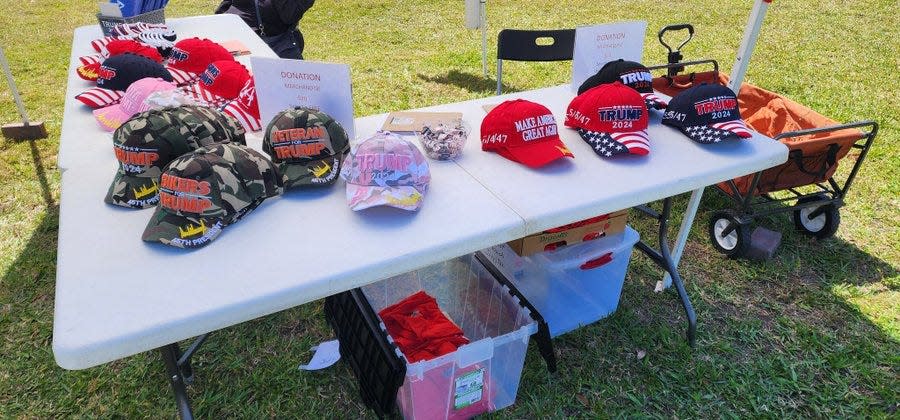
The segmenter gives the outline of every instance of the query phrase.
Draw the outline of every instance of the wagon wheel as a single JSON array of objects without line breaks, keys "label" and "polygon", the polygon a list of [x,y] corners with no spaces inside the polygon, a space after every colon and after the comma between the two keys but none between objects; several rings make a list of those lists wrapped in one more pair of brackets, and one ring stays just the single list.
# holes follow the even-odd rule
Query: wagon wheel
[{"label": "wagon wheel", "polygon": [[710,219],[709,226],[709,233],[712,243],[716,250],[725,255],[732,258],[739,258],[745,255],[749,249],[751,237],[748,223],[741,223],[735,216],[733,211],[728,210],[715,212]]},{"label": "wagon wheel", "polygon": [[[811,206],[797,209],[793,211],[793,220],[797,230],[806,235],[812,236],[818,239],[825,239],[834,235],[836,232],[840,223],[840,215],[838,207],[831,203],[818,206]],[[798,200],[797,205],[820,201],[824,201],[830,198],[824,194],[817,194],[812,196],[803,197]]]}]

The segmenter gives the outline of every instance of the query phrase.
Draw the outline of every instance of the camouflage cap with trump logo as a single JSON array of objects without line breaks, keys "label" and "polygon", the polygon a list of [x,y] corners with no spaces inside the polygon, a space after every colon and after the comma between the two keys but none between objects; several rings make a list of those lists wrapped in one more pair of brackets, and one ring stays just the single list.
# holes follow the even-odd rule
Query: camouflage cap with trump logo
[{"label": "camouflage cap with trump logo", "polygon": [[320,186],[326,186],[334,184],[340,172],[340,167],[345,154],[350,150],[349,139],[342,126],[330,116],[325,113],[308,108],[299,107],[285,110],[277,114],[266,128],[263,141],[263,150],[268,153],[283,175],[286,188]]},{"label": "camouflage cap with trump logo", "polygon": [[165,169],[160,179],[160,201],[142,236],[143,241],[162,243],[179,248],[197,248],[205,246],[215,239],[225,227],[239,220],[268,198],[282,194],[284,189],[281,176],[272,162],[264,155],[246,146],[230,143],[200,148],[171,162]]},{"label": "camouflage cap with trump logo", "polygon": [[146,208],[156,205],[158,201],[159,178],[165,166],[177,157],[201,147],[226,142],[245,144],[244,130],[235,120],[214,109],[196,106],[182,106],[146,111],[135,115],[119,127],[113,134],[113,147],[120,166],[104,200],[108,203],[133,208]]}]

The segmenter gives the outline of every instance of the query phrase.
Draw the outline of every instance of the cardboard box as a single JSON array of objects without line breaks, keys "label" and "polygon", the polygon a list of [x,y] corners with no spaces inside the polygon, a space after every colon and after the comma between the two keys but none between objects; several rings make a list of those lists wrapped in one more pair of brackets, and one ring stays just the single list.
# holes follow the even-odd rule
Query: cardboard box
[{"label": "cardboard box", "polygon": [[555,249],[561,246],[574,244],[587,240],[612,235],[623,232],[627,221],[627,209],[617,212],[595,217],[528,236],[507,243],[519,256],[527,256],[539,252]]},{"label": "cardboard box", "polygon": [[388,131],[401,132],[421,132],[424,126],[432,126],[438,124],[458,124],[462,119],[462,113],[456,112],[429,112],[407,111],[397,111],[389,113],[381,129]]}]

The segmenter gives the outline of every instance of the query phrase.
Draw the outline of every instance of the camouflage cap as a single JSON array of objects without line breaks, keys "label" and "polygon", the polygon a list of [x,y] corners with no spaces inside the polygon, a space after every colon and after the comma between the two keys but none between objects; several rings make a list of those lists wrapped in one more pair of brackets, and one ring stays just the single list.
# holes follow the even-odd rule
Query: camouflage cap
[{"label": "camouflage cap", "polygon": [[248,147],[231,143],[224,143],[208,147],[202,147],[171,162],[162,173],[159,184],[160,198],[159,203],[142,236],[143,241],[158,242],[181,248],[197,248],[207,245],[219,235],[224,227],[235,222],[254,209],[267,198],[280,195],[284,189],[281,177],[274,165],[266,156]]},{"label": "camouflage cap", "polygon": [[158,182],[164,167],[175,158],[201,147],[226,142],[245,144],[244,130],[234,119],[216,110],[195,106],[182,106],[142,112],[135,115],[120,126],[113,134],[113,143],[115,155],[120,164],[116,175],[106,195],[105,202],[130,208],[148,208],[158,203]]},{"label": "camouflage cap", "polygon": [[334,184],[338,177],[344,156],[350,150],[349,139],[342,126],[330,116],[322,112],[308,108],[299,107],[282,111],[276,115],[266,128],[263,141],[263,150],[268,153],[283,175],[286,188],[316,186],[328,186]]}]

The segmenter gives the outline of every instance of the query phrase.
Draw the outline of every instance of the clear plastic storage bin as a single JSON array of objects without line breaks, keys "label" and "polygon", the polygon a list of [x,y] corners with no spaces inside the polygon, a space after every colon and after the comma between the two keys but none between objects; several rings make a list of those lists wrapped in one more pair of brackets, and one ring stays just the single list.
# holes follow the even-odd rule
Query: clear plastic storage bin
[{"label": "clear plastic storage bin", "polygon": [[515,256],[511,250],[502,249],[505,244],[488,249],[484,253],[500,271],[533,306],[546,322],[551,337],[555,337],[604,318],[616,310],[633,248],[639,238],[638,232],[627,226],[622,234],[566,246],[553,251],[539,253],[526,257]]},{"label": "clear plastic storage bin", "polygon": [[[340,339],[342,356],[348,356],[360,383],[362,393],[368,404],[383,415],[391,412],[389,396],[396,389],[395,398],[401,414],[408,419],[461,419],[507,407],[515,401],[529,338],[538,329],[528,310],[471,255],[467,255],[357,289],[365,302],[339,302],[340,296],[326,300],[326,315]],[[445,314],[461,328],[470,342],[453,352],[430,360],[410,363],[395,346],[377,316],[377,312],[421,290],[434,297]],[[362,328],[347,313],[354,309],[374,317],[369,326]],[[369,403],[377,400],[381,395],[381,408]],[[399,365],[392,361],[386,365],[382,361],[398,359]],[[402,380],[399,389],[391,387],[391,383],[398,384]],[[391,379],[391,375],[402,375],[402,379]],[[372,341],[388,345],[371,345]]]}]

